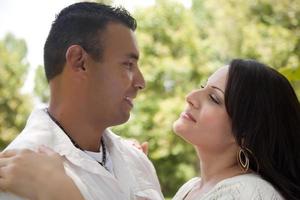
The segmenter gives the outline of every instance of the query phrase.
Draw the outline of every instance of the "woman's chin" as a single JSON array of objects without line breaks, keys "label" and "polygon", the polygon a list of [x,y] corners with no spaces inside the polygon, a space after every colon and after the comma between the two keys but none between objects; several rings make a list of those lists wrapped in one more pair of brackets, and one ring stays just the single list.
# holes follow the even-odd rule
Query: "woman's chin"
[{"label": "woman's chin", "polygon": [[182,132],[183,134],[185,130],[185,126],[179,118],[178,120],[176,120],[173,124],[173,132],[177,135],[182,137]]},{"label": "woman's chin", "polygon": [[179,119],[173,123],[173,132],[182,139],[186,142],[193,145],[193,142],[190,137],[192,135],[188,134],[192,131],[188,129],[191,128],[185,123],[181,120]]},{"label": "woman's chin", "polygon": [[172,128],[174,133],[177,134],[178,134],[178,132],[180,128],[179,125],[180,127],[178,120],[177,120],[173,123]]}]

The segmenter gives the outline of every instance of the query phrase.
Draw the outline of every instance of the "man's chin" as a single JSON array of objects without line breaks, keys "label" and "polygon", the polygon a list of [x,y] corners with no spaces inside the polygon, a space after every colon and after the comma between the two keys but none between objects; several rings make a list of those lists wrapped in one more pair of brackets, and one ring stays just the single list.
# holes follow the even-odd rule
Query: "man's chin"
[{"label": "man's chin", "polygon": [[114,126],[120,125],[126,123],[130,118],[130,113],[123,113],[122,117],[119,117],[118,120],[117,119],[113,125]]}]

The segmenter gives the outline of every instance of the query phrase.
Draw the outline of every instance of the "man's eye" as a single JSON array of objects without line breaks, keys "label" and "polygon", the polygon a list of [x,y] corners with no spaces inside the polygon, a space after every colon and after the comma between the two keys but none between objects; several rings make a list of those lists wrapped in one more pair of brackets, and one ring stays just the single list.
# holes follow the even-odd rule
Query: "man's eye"
[{"label": "man's eye", "polygon": [[132,69],[134,64],[131,62],[126,62],[124,63],[123,63],[126,68],[131,69]]}]

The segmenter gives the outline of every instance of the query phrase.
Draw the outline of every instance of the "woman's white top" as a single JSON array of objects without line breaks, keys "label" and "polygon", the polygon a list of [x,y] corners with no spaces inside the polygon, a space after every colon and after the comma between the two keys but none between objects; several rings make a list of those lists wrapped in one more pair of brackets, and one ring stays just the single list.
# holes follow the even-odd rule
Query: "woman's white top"
[{"label": "woman's white top", "polygon": [[[263,179],[258,175],[251,173],[253,174],[245,174],[226,179],[223,180],[218,183],[210,190],[204,194],[200,194],[192,200],[282,200],[284,199],[274,187],[268,182]],[[173,200],[183,200],[193,188],[200,184],[201,179],[197,177],[190,180],[182,186],[176,194]]]}]

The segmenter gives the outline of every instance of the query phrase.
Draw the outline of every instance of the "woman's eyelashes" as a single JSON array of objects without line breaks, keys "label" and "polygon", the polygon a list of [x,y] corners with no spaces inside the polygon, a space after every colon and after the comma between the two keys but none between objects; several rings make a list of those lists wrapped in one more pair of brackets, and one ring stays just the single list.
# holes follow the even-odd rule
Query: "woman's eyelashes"
[{"label": "woman's eyelashes", "polygon": [[219,105],[221,103],[216,95],[212,94],[209,94],[210,99],[215,103]]},{"label": "woman's eyelashes", "polygon": [[[219,104],[217,105],[221,104],[221,102],[217,96],[218,95],[212,94],[208,94],[210,100],[214,103]],[[200,86],[203,90],[205,87],[204,85],[200,85]]]}]

